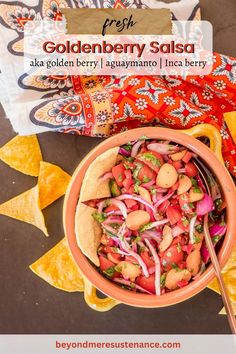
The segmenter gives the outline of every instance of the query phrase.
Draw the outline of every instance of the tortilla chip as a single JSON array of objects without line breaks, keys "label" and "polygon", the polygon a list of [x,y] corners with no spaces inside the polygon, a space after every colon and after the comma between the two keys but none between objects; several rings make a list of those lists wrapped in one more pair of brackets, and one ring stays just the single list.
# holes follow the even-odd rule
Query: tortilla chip
[{"label": "tortilla chip", "polygon": [[[235,316],[236,316],[236,303],[232,303],[234,302],[230,303],[232,304],[233,311]],[[226,311],[224,306],[219,313],[221,315],[226,315]]]},{"label": "tortilla chip", "polygon": [[83,253],[97,266],[99,266],[99,259],[97,253],[97,249],[100,243],[101,238],[102,234],[102,230],[98,222],[94,219],[92,215],[96,210],[79,202],[77,206],[75,220],[75,231],[78,245]]},{"label": "tortilla chip", "polygon": [[235,144],[236,142],[236,111],[231,111],[233,112],[227,112],[223,114],[224,118],[225,121],[227,126],[234,141]]},{"label": "tortilla chip", "polygon": [[71,176],[64,171],[58,166],[47,162],[41,161],[40,164],[40,168],[38,180],[40,206],[42,210],[66,193],[66,190],[71,178]]},{"label": "tortilla chip", "polygon": [[40,161],[42,160],[42,156],[39,144],[36,135],[32,135],[30,136],[16,136],[6,144],[0,149],[0,159],[11,167],[25,174],[32,176],[38,176],[39,172]]},{"label": "tortilla chip", "polygon": [[68,246],[65,237],[60,242],[30,266],[30,269],[38,276],[56,288],[69,292],[83,291],[84,287],[83,279],[80,273],[78,268],[73,259]]},{"label": "tortilla chip", "polygon": [[0,205],[0,214],[5,215],[10,217],[33,225],[37,227],[44,232],[45,236],[49,236],[46,228],[43,215],[40,209],[39,203],[38,192],[38,186],[35,187],[11,199]]},{"label": "tortilla chip", "polygon": [[85,174],[80,193],[80,201],[82,202],[94,199],[106,198],[111,196],[109,185],[109,180],[103,181],[99,178],[104,175],[107,171],[108,173],[116,163],[117,155],[118,155],[119,147],[114,148],[110,149],[105,152],[97,157],[91,164],[87,170]]}]

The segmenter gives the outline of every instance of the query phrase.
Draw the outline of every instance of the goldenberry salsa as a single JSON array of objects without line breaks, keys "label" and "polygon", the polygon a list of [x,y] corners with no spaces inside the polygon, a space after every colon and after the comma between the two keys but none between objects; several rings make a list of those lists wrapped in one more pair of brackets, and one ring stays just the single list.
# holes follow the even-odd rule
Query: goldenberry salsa
[{"label": "goldenberry salsa", "polygon": [[209,213],[209,228],[213,243],[217,245],[226,232],[225,213],[225,208],[220,189],[212,174],[207,170],[211,192],[211,196],[207,194],[205,186],[194,162],[199,158],[196,154],[182,146],[168,141],[154,140],[142,137],[137,141],[132,141],[120,147],[114,166],[100,177],[100,181],[105,181],[109,186],[110,197],[91,200],[85,204],[94,209],[92,215],[95,222],[99,224],[101,233],[96,251],[99,261],[96,265],[102,274],[115,283],[128,290],[141,293],[161,295],[185,286],[199,277],[204,271],[209,261],[209,254],[204,240],[203,227],[203,215]]}]

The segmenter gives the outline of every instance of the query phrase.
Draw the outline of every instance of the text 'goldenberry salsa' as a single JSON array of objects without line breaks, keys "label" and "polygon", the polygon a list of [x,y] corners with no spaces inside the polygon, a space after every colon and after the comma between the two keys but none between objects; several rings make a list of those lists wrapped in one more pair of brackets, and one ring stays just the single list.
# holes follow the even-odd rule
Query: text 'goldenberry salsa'
[{"label": "text 'goldenberry salsa'", "polygon": [[225,207],[219,187],[213,176],[208,172],[211,196],[207,194],[205,186],[194,162],[199,157],[184,147],[167,141],[153,140],[143,137],[136,141],[130,142],[120,147],[115,165],[100,178],[109,183],[111,197],[91,200],[86,204],[97,210],[92,213],[93,218],[99,223],[102,232],[97,249],[97,254],[99,261],[99,271],[110,280],[131,291],[160,295],[185,286],[190,282],[198,278],[204,271],[209,260],[209,254],[204,240],[203,227],[203,216],[209,213],[209,228],[213,243],[216,245],[226,232],[225,213]]}]

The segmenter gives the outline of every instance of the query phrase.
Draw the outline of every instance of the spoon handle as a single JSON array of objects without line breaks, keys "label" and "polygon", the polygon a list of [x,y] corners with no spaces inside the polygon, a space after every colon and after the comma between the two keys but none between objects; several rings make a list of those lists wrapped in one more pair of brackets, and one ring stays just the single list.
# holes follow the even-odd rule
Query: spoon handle
[{"label": "spoon handle", "polygon": [[233,309],[228,294],[223,278],[218,260],[213,243],[212,242],[209,232],[208,223],[208,215],[204,215],[204,231],[206,244],[209,251],[210,256],[212,264],[214,268],[215,272],[218,282],[222,298],[225,308],[228,320],[232,333],[232,334],[236,334],[236,319],[234,315]]}]

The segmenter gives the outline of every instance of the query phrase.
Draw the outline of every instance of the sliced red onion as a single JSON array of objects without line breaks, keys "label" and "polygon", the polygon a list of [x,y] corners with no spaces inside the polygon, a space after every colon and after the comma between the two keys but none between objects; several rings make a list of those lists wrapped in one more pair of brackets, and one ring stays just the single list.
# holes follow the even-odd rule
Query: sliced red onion
[{"label": "sliced red onion", "polygon": [[214,206],[212,198],[207,194],[204,194],[204,195],[203,199],[197,202],[196,211],[197,215],[204,215],[208,213],[213,210]]},{"label": "sliced red onion", "polygon": [[156,295],[160,295],[161,294],[161,290],[160,283],[161,272],[160,267],[161,269],[159,257],[155,249],[148,239],[144,240],[149,248],[154,260],[155,264],[155,287]]},{"label": "sliced red onion", "polygon": [[161,232],[159,232],[148,230],[150,231],[147,231],[143,232],[141,238],[142,236],[142,240],[146,240],[144,239],[148,238],[152,239],[158,243],[160,243],[162,238]]},{"label": "sliced red onion", "polygon": [[145,188],[149,188],[151,186],[155,184],[155,180],[153,179],[149,181],[149,182],[141,184],[141,186]]},{"label": "sliced red onion", "polygon": [[121,195],[116,198],[117,200],[121,200],[130,199],[138,201],[138,202],[147,206],[155,213],[156,211],[153,205],[152,205],[142,198],[138,196],[136,196],[129,194],[124,194],[122,195]]},{"label": "sliced red onion", "polygon": [[170,221],[167,219],[162,219],[164,220],[156,221],[151,223],[147,226],[145,231],[165,224]]},{"label": "sliced red onion", "polygon": [[154,151],[160,154],[167,155],[170,153],[173,153],[179,151],[179,147],[174,145],[165,144],[157,143],[152,143],[147,145],[148,150],[153,151]]},{"label": "sliced red onion", "polygon": [[105,230],[115,235],[116,235],[117,231],[115,229],[108,225],[104,224],[104,222],[102,223],[101,224]]},{"label": "sliced red onion", "polygon": [[194,237],[194,230],[195,224],[197,217],[197,215],[195,215],[195,216],[191,218],[189,226],[189,233],[190,243],[193,244],[195,243],[194,240],[195,242]]},{"label": "sliced red onion", "polygon": [[109,199],[109,202],[113,205],[120,209],[121,212],[125,219],[127,218],[127,209],[124,203],[117,199],[118,198],[112,198],[114,199]]},{"label": "sliced red onion", "polygon": [[184,230],[178,226],[174,226],[172,230],[172,233],[173,237],[176,237],[184,233]]},{"label": "sliced red onion", "polygon": [[171,198],[171,197],[174,193],[175,192],[170,192],[165,196],[163,197],[159,200],[157,202],[154,206],[157,210],[158,207],[159,206],[164,202],[170,198]]},{"label": "sliced red onion", "polygon": [[223,236],[225,233],[227,228],[226,225],[216,224],[215,224],[209,228],[209,230],[211,237],[218,236]]},{"label": "sliced red onion", "polygon": [[141,267],[144,275],[146,277],[150,276],[149,275],[148,270],[146,265],[142,258],[136,252],[132,251],[132,250],[126,239],[122,239],[125,232],[126,227],[125,222],[121,227],[118,233],[118,235],[121,241],[121,245],[124,251],[128,253],[136,259]]},{"label": "sliced red onion", "polygon": [[128,151],[125,149],[121,147],[120,146],[119,153],[120,154],[124,156],[129,157],[130,155],[130,151]]},{"label": "sliced red onion", "polygon": [[156,220],[154,215],[153,212],[149,207],[145,206],[145,210],[149,213],[150,217],[150,219],[152,222]]},{"label": "sliced red onion", "polygon": [[107,216],[114,215],[122,215],[121,211],[116,210],[112,210],[106,213]]},{"label": "sliced red onion", "polygon": [[142,292],[146,293],[150,295],[153,295],[153,293],[152,293],[140,286],[127,280],[120,278],[115,277],[114,279],[113,277],[113,281],[115,281],[117,283],[127,286],[132,287],[132,286],[136,289]]},{"label": "sliced red onion", "polygon": [[121,224],[125,221],[121,219],[123,218],[113,217],[115,216],[110,216],[102,223],[106,225],[113,223],[117,224]]},{"label": "sliced red onion", "polygon": [[176,171],[180,174],[184,174],[186,171],[186,169],[185,168],[181,168]]},{"label": "sliced red onion", "polygon": [[201,253],[202,259],[205,264],[208,263],[209,259],[210,259],[210,255],[208,250],[205,244],[201,247]]},{"label": "sliced red onion", "polygon": [[137,141],[133,146],[131,152],[131,157],[135,157],[136,156],[141,145],[144,144],[144,140],[139,140],[141,141]]},{"label": "sliced red onion", "polygon": [[103,176],[101,176],[99,180],[101,181],[105,181],[109,179],[113,179],[114,177],[112,173],[110,172],[105,173]]},{"label": "sliced red onion", "polygon": [[97,206],[98,208],[98,213],[101,214],[106,205],[106,202],[104,201],[100,201],[102,202],[99,202]]}]

